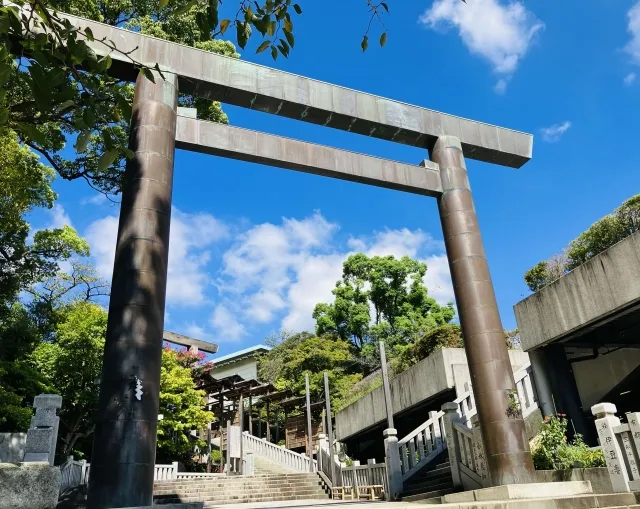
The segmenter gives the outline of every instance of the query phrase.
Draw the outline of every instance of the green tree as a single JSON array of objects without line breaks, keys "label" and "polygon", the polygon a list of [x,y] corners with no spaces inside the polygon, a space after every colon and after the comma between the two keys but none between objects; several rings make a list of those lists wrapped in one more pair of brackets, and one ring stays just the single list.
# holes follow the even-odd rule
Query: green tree
[{"label": "green tree", "polygon": [[201,359],[187,352],[176,351],[167,346],[163,350],[161,372],[159,413],[164,416],[158,425],[157,462],[164,462],[180,461],[186,464],[191,464],[193,459],[195,447],[204,448],[206,443],[192,436],[190,431],[204,428],[208,423],[214,420],[213,414],[205,410],[204,403],[205,391],[196,389],[194,382],[194,371],[202,370]]},{"label": "green tree", "polygon": [[260,358],[258,366],[260,379],[271,382],[279,390],[289,389],[296,394],[302,395],[305,391],[305,373],[309,374],[311,396],[316,400],[324,397],[323,373],[327,372],[329,381],[332,404],[337,407],[347,395],[352,386],[362,378],[356,359],[353,346],[347,341],[337,336],[328,334],[317,336],[307,332],[295,333],[285,331],[276,336],[272,336],[266,343],[274,348]]},{"label": "green tree", "polygon": [[[316,334],[332,333],[344,340],[350,341],[361,353],[361,358],[379,365],[377,343],[383,339],[389,347],[399,349],[414,342],[430,330],[450,322],[455,314],[452,303],[441,307],[428,293],[423,281],[427,268],[426,264],[404,257],[398,260],[392,256],[380,257],[368,257],[361,253],[349,257],[343,264],[343,275],[333,291],[335,298],[332,304],[321,303],[314,308],[313,316],[316,321]],[[369,314],[373,310],[373,319]]]},{"label": "green tree", "polygon": [[55,328],[55,342],[42,342],[37,346],[33,355],[34,364],[54,388],[55,392],[61,395],[63,403],[60,412],[59,455],[64,458],[71,454],[82,455],[82,451],[76,451],[75,447],[78,440],[88,437],[94,432],[94,418],[98,399],[99,387],[96,382],[101,372],[107,321],[107,311],[99,305],[85,300],[71,303],[59,312],[62,316]]},{"label": "green tree", "polygon": [[632,197],[627,200],[611,214],[599,220],[575,239],[571,241],[565,253],[557,255],[546,261],[540,262],[526,272],[524,276],[525,282],[531,291],[535,292],[554,281],[566,273],[576,268],[595,256],[632,234],[640,230],[640,194]]},{"label": "green tree", "polygon": [[25,216],[37,207],[52,208],[57,195],[51,190],[51,184],[54,177],[53,171],[39,162],[37,156],[18,142],[15,133],[6,129],[0,129],[0,319],[20,291],[54,274],[57,270],[59,261],[68,259],[75,255],[87,255],[89,251],[88,244],[69,226],[48,230],[37,231],[32,242],[27,241],[30,228]]}]

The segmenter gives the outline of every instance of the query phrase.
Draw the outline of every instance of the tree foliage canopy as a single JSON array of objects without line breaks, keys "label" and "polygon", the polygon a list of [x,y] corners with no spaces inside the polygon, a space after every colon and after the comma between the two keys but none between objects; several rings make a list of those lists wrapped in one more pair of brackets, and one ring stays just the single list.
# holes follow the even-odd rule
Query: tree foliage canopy
[{"label": "tree foliage canopy", "polygon": [[398,260],[392,256],[380,257],[369,257],[361,253],[349,257],[343,264],[343,275],[333,291],[335,298],[332,304],[322,303],[315,307],[313,317],[316,321],[316,332],[319,336],[330,333],[352,343],[366,362],[372,362],[375,367],[378,363],[378,342],[382,340],[393,349],[412,344],[430,330],[450,322],[455,314],[452,303],[441,307],[428,293],[423,281],[427,268],[426,264],[404,257]]},{"label": "tree foliage canopy", "polygon": [[640,230],[640,193],[628,199],[611,214],[599,220],[575,239],[571,241],[567,249],[561,255],[556,255],[548,260],[539,262],[525,273],[524,278],[525,282],[531,291],[535,292],[554,281],[563,275],[581,265],[593,257],[635,232]]},{"label": "tree foliage canopy", "polygon": [[163,414],[163,418],[158,424],[157,461],[162,464],[177,461],[187,464],[192,461],[194,446],[204,447],[205,443],[192,437],[190,433],[191,429],[202,429],[210,422],[214,420],[212,413],[205,410],[204,405],[205,391],[196,389],[194,382],[194,370],[202,369],[201,363],[202,359],[186,351],[178,351],[171,349],[168,345],[163,349],[161,370],[159,414]]},{"label": "tree foliage canopy", "polygon": [[323,373],[327,371],[329,382],[332,405],[337,406],[352,386],[362,378],[356,360],[354,348],[349,342],[334,335],[328,334],[318,336],[306,332],[292,333],[286,331],[277,336],[273,336],[267,341],[273,348],[259,359],[259,379],[272,382],[279,391],[287,389],[301,395],[305,393],[305,374],[309,373],[310,383],[310,391],[313,399],[318,400],[324,397]]},{"label": "tree foliage canopy", "polygon": [[28,240],[30,228],[25,216],[37,207],[52,208],[56,197],[51,185],[55,175],[52,170],[39,162],[38,157],[26,147],[20,145],[15,134],[5,129],[0,128],[0,310],[10,304],[20,290],[24,289],[45,278],[53,275],[57,270],[57,263],[76,255],[88,255],[88,244],[69,226],[35,232],[32,243]]}]

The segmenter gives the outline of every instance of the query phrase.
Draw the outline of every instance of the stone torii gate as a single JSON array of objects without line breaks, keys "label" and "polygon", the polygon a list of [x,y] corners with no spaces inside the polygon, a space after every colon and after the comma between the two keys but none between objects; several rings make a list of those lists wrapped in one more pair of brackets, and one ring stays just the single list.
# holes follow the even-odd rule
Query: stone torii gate
[{"label": "stone torii gate", "polygon": [[[95,40],[89,44],[101,56],[111,51],[100,39],[111,40],[136,61],[153,67],[157,62],[165,79],[156,74],[155,83],[137,74],[130,60],[119,53],[110,53],[114,62],[111,71],[117,78],[136,80],[130,147],[137,155],[127,163],[123,192],[98,411],[95,433],[88,501],[90,509],[151,505],[152,498],[162,337],[165,301],[174,155],[175,147],[379,186],[436,198],[456,297],[492,485],[530,482],[533,468],[522,417],[510,417],[509,406],[515,386],[463,157],[518,168],[532,157],[532,136],[359,92],[68,15],[68,19],[79,28],[91,27]],[[177,110],[178,90],[202,97],[343,130],[427,149],[431,158],[416,166],[180,116]]]}]

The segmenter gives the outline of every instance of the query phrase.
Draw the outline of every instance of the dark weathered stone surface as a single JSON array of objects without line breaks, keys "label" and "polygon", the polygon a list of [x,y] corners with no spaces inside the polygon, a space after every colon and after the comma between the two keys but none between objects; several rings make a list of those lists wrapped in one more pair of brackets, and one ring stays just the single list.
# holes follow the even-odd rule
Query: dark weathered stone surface
[{"label": "dark weathered stone surface", "polygon": [[46,462],[36,463],[28,463],[12,464],[0,463],[0,509],[54,509],[57,503],[61,480],[60,468],[51,466]]},{"label": "dark weathered stone surface", "polygon": [[430,158],[440,165],[443,187],[443,193],[438,202],[445,243],[459,316],[465,342],[465,348],[491,480],[493,486],[532,482],[533,477],[533,466],[522,415],[509,415],[509,394],[516,394],[516,389],[496,300],[486,258],[467,175],[463,151],[459,140],[451,136],[442,136],[436,143]]},{"label": "dark weathered stone surface", "polygon": [[158,62],[161,69],[177,73],[180,77],[180,91],[219,101],[347,131],[414,146],[432,148],[439,136],[446,135],[456,136],[461,141],[466,157],[511,167],[520,167],[532,157],[533,136],[527,134],[458,117],[306,78],[240,60],[222,56],[72,16],[67,16],[72,23],[81,28],[90,27],[96,40],[89,43],[97,54],[109,53],[114,60],[113,73],[124,79],[134,79],[136,72],[129,59],[99,41],[103,38],[114,41],[119,49],[130,53],[130,57],[153,67]]},{"label": "dark weathered stone surface", "polygon": [[130,146],[137,156],[127,163],[123,191],[109,311],[104,357],[88,494],[88,508],[95,509],[148,505],[152,502],[161,360],[168,256],[177,96],[177,78],[169,74],[166,81],[156,77],[156,85],[140,75],[137,81],[134,99]]},{"label": "dark weathered stone surface", "polygon": [[442,191],[437,163],[430,163],[424,167],[387,160],[347,151],[211,122],[202,121],[180,115],[177,120],[176,147],[183,149],[289,169],[392,189],[429,196],[439,196]]}]

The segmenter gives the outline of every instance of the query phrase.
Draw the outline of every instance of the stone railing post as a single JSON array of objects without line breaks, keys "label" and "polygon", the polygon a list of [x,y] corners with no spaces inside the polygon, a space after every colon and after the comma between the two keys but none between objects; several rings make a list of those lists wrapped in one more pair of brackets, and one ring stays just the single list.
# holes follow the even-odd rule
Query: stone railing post
[{"label": "stone railing post", "polygon": [[385,495],[386,501],[393,501],[399,499],[403,490],[403,485],[402,474],[397,433],[397,429],[390,428],[383,431],[386,469],[388,491]]},{"label": "stone railing post", "polygon": [[53,467],[55,453],[59,422],[57,411],[61,406],[62,402],[61,396],[57,395],[42,394],[35,397],[33,406],[35,410],[35,414],[31,419],[31,423],[27,435],[25,450],[24,462],[47,462]]},{"label": "stone railing post", "polygon": [[428,415],[430,420],[431,418],[434,422],[433,429],[433,437],[432,435],[433,445],[434,449],[438,450],[442,449],[443,445],[443,439],[439,423],[438,414],[440,412],[434,411],[430,411]]},{"label": "stone railing post", "polygon": [[456,432],[454,428],[454,423],[462,423],[462,419],[458,411],[458,405],[453,402],[448,402],[441,407],[444,414],[444,428],[445,438],[449,454],[449,460],[454,487],[461,487],[462,483],[459,464],[461,458],[460,447]]},{"label": "stone railing post", "polygon": [[476,466],[476,473],[481,477],[483,485],[488,487],[488,471],[486,461],[486,455],[481,433],[480,425],[476,414],[471,419],[473,438],[473,446],[474,462]]},{"label": "stone railing post", "polygon": [[610,403],[600,403],[591,408],[592,413],[596,418],[595,423],[598,436],[604,454],[612,485],[614,492],[629,492],[629,477],[626,468],[624,464],[623,453],[615,435],[614,428],[620,425],[620,420],[615,415],[617,409],[615,405]]},{"label": "stone railing post", "polygon": [[254,453],[251,451],[246,451],[244,456],[243,475],[248,476],[255,476],[255,470]]}]

